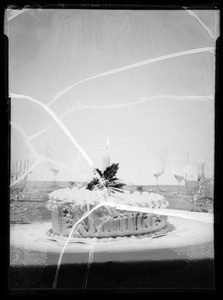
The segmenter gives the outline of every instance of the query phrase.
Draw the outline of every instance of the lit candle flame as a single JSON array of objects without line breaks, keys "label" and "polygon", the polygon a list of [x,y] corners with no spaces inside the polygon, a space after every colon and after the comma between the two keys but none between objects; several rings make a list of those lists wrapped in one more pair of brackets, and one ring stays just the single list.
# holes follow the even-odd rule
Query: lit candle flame
[{"label": "lit candle flame", "polygon": [[108,166],[109,168],[110,164],[110,157],[108,148],[109,146],[109,138],[107,135],[106,147],[103,157],[103,171],[105,171]]}]

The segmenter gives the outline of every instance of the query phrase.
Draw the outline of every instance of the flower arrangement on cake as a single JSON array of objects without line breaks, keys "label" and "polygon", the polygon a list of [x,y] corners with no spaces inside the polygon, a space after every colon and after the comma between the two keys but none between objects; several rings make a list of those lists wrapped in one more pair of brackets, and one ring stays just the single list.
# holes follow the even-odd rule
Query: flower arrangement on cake
[{"label": "flower arrangement on cake", "polygon": [[[123,189],[125,184],[115,176],[120,164],[113,164],[105,168],[104,173],[98,169],[95,170],[99,175],[101,179],[95,177],[88,183],[86,187],[76,188],[78,187],[61,189],[56,190],[49,194],[49,199],[46,206],[52,213],[52,228],[49,233],[64,236],[68,236],[73,226],[77,221],[98,204],[103,201],[109,200],[117,204],[123,204],[127,207],[145,207],[150,208],[163,209],[167,207],[168,203],[162,195],[144,192],[141,193],[137,192],[131,193]],[[74,231],[73,236],[78,237],[95,237],[100,238],[126,236],[144,234],[156,231],[165,227],[167,222],[167,216],[141,212],[136,210],[132,211],[127,209],[122,210],[107,206],[101,206],[94,211],[80,222]]]}]

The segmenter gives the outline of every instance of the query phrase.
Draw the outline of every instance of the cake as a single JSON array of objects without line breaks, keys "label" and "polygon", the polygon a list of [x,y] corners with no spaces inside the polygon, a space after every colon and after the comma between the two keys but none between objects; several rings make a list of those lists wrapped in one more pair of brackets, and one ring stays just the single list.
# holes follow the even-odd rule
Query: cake
[{"label": "cake", "polygon": [[[140,212],[136,210],[132,211],[127,209],[123,210],[117,209],[110,207],[102,206],[95,210],[81,222],[76,227],[73,233],[73,237],[90,238],[100,238],[119,237],[135,235],[140,235],[155,232],[165,227],[167,223],[167,216],[157,214]],[[103,200],[104,195],[102,191],[92,190],[88,190],[84,187],[80,188],[75,187],[71,189],[69,188],[55,190],[49,194],[49,199],[47,203],[47,208],[52,212],[52,224],[51,233],[52,233],[62,236],[68,236],[73,226],[83,215],[85,213],[90,210]],[[167,207],[168,203],[162,195],[144,192],[136,192],[132,193],[123,190],[123,193],[112,194],[109,196],[108,201],[118,204],[124,204],[128,207],[134,206],[134,207],[163,209]]]},{"label": "cake", "polygon": [[[106,168],[103,172],[95,168],[95,176],[86,186],[61,189],[56,190],[49,194],[49,199],[47,203],[47,208],[52,211],[52,227],[49,233],[56,234],[60,236],[69,236],[72,229],[73,237],[90,238],[103,238],[118,237],[147,234],[160,230],[166,226],[167,222],[167,216],[162,214],[146,213],[139,208],[148,208],[163,209],[167,207],[168,203],[162,195],[144,192],[141,193],[137,191],[132,193],[123,189],[125,184],[116,177],[119,165],[114,163]],[[116,208],[106,205],[100,206],[101,201],[105,203],[111,202]],[[87,217],[83,218],[80,223],[80,218],[88,213]],[[73,225],[77,223],[73,229]]]}]

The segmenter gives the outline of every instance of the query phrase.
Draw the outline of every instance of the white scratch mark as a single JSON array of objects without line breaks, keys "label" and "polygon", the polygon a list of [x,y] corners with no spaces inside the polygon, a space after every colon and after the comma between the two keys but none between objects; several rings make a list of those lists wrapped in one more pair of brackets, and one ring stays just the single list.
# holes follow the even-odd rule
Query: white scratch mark
[{"label": "white scratch mark", "polygon": [[[45,132],[49,129],[53,127],[52,126],[56,125],[58,123],[55,123],[55,121],[52,123],[51,124],[40,131],[32,135],[28,136],[28,140],[30,141],[34,139],[40,135]],[[58,118],[61,120],[67,115],[71,112],[77,109],[76,107],[72,106],[72,108],[68,110],[59,116]]]},{"label": "white scratch mark", "polygon": [[17,124],[13,123],[15,122],[10,122],[11,125],[15,128],[21,132],[24,137],[24,140],[27,141],[27,144],[33,154],[36,158],[36,162],[28,169],[26,173],[25,173],[17,179],[17,180],[10,184],[10,188],[11,187],[16,184],[23,179],[27,175],[40,163],[44,161],[49,162],[53,164],[57,165],[64,169],[66,169],[72,173],[75,174],[75,171],[72,169],[63,164],[52,159],[48,158],[43,155],[39,154],[33,146],[29,141],[27,136],[23,129]]},{"label": "white scratch mark", "polygon": [[14,186],[16,184],[27,176],[41,161],[42,163],[42,159],[38,158],[40,159],[37,159],[33,165],[24,173],[16,180],[10,184],[10,187]]},{"label": "white scratch mark", "polygon": [[6,21],[9,21],[13,19],[27,10],[27,8],[19,10],[17,9],[7,9],[6,12],[8,13],[8,17]]},{"label": "white scratch mark", "polygon": [[65,133],[74,145],[80,152],[85,159],[87,161],[91,168],[94,168],[92,160],[90,158],[83,148],[79,145],[70,132],[67,128],[58,117],[48,106],[41,102],[36,100],[29,96],[16,94],[14,93],[10,93],[10,97],[15,98],[20,98],[30,100],[35,103],[41,106],[42,108],[48,112],[48,113],[55,121],[61,128]]},{"label": "white scratch mark", "polygon": [[61,128],[65,133],[74,145],[76,147],[87,162],[91,168],[91,169],[94,174],[98,179],[107,195],[108,195],[108,192],[106,187],[100,175],[95,168],[92,161],[86,152],[76,141],[70,132],[67,128],[58,117],[48,106],[41,102],[29,96],[17,94],[10,92],[10,97],[13,98],[17,98],[29,100],[44,108],[47,112],[55,121]]},{"label": "white scratch mark", "polygon": [[159,95],[161,96],[145,97],[146,96],[142,97],[142,95],[140,98],[145,101],[148,100],[158,99],[160,98],[165,99],[182,100],[188,101],[187,100],[195,101],[193,100],[198,101],[208,100],[213,100],[213,95],[203,95],[195,96],[191,95],[187,96],[169,95]]},{"label": "white scratch mark", "polygon": [[204,47],[206,48],[201,48],[189,50],[184,51],[170,54],[146,60],[115,69],[105,72],[99,74],[80,81],[72,85],[58,93],[56,95],[47,105],[48,107],[52,105],[54,103],[63,95],[74,87],[91,80],[94,79],[110,75],[124,71],[134,68],[138,67],[155,62],[167,59],[183,56],[187,55],[200,53],[205,52],[212,51],[216,48],[212,47]]},{"label": "white scratch mark", "polygon": [[216,39],[216,36],[213,32],[213,31],[208,28],[200,19],[193,11],[188,9],[185,7],[184,7],[188,14],[191,15],[191,16],[196,18],[196,19],[206,31],[207,31],[209,35],[212,39]]},{"label": "white scratch mark", "polygon": [[36,150],[33,146],[28,140],[28,138],[22,127],[12,121],[10,121],[10,125],[12,126],[22,133],[24,139],[27,143],[28,146],[30,150],[38,160],[39,156],[40,158],[40,156]]},{"label": "white scratch mark", "polygon": [[[116,109],[129,107],[143,103],[145,103],[152,100],[159,99],[165,99],[186,100],[201,100],[201,101],[209,99],[214,101],[214,95],[194,96],[188,96],[168,95],[156,95],[154,96],[147,96],[149,97],[144,96],[140,96],[140,100],[126,103],[122,103],[113,105],[94,105],[82,104],[82,103],[78,101],[76,106],[72,106],[72,108],[68,110],[59,116],[60,120],[61,120],[70,113],[74,111],[87,109],[98,110],[103,110]],[[52,123],[48,126],[40,131],[28,137],[29,142],[30,141],[34,139],[38,136],[45,132],[50,128],[53,128],[51,127],[57,124],[55,123],[56,122]]]}]

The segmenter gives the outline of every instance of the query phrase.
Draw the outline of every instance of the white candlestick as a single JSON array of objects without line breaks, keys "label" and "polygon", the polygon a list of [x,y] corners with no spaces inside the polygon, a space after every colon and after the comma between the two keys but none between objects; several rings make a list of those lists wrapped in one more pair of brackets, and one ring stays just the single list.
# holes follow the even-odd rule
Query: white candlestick
[{"label": "white candlestick", "polygon": [[110,162],[109,147],[109,139],[107,136],[107,141],[106,148],[105,152],[103,156],[103,172],[109,165],[110,167]]}]

